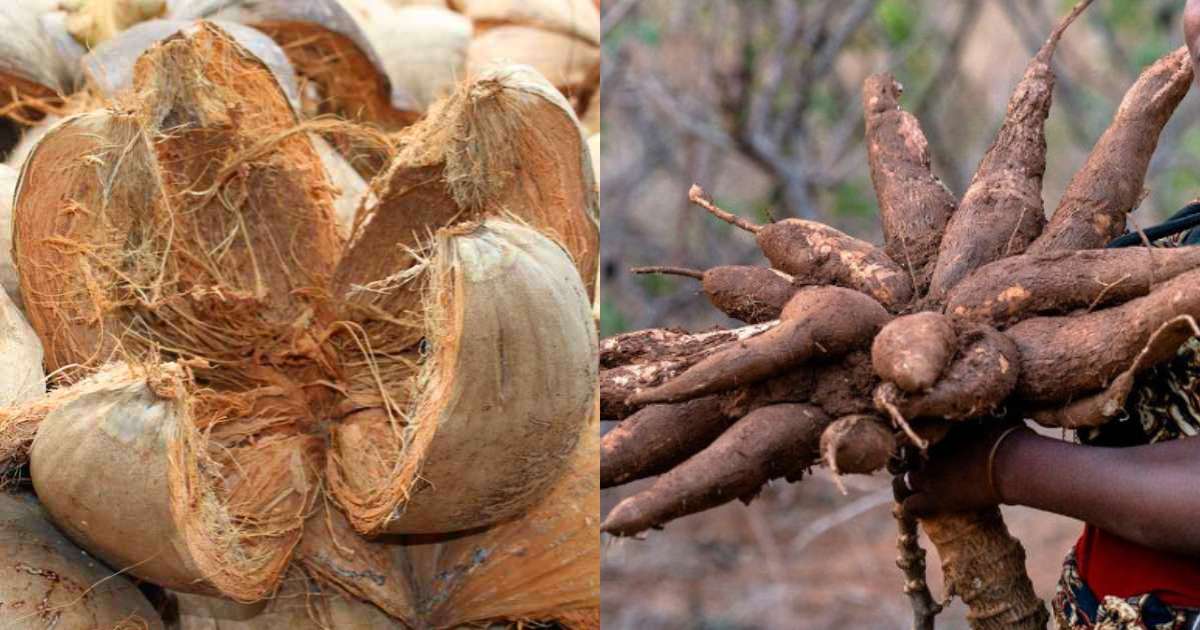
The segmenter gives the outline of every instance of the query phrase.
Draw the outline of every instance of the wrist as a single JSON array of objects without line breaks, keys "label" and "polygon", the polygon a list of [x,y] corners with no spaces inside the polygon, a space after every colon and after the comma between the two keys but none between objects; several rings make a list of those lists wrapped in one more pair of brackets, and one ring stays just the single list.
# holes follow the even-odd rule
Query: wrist
[{"label": "wrist", "polygon": [[1001,504],[1011,505],[1019,503],[1020,491],[1020,456],[1032,440],[1038,439],[1037,434],[1026,426],[1019,426],[1002,435],[994,444],[989,466],[989,479],[995,499]]}]

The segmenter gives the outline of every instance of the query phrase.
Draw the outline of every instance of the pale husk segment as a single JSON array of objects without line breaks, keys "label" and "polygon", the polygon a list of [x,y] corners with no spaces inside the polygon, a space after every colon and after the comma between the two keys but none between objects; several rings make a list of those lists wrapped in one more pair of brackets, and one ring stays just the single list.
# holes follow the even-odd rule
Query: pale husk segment
[{"label": "pale husk segment", "polygon": [[474,622],[503,619],[558,622],[568,628],[587,629],[599,628],[600,565],[599,527],[599,414],[583,433],[571,460],[569,472],[561,478],[545,499],[525,515],[476,534],[423,544],[415,542],[403,547],[421,602],[422,618],[430,627],[451,628]]},{"label": "pale husk segment", "polygon": [[123,630],[161,630],[164,624],[152,606],[131,582],[82,552],[63,536],[48,519],[32,496],[0,494],[0,554],[5,559],[0,565],[0,619],[4,628],[97,628]]},{"label": "pale husk segment", "polygon": [[592,72],[600,60],[600,51],[598,46],[569,35],[527,26],[500,25],[477,34],[468,49],[467,66],[469,74],[478,74],[489,66],[499,63],[514,63],[532,66],[558,88],[572,93],[588,83]]},{"label": "pale husk segment", "polygon": [[17,102],[29,104],[30,108],[12,110],[7,114],[25,122],[59,103],[63,94],[69,92],[72,87],[71,72],[56,51],[54,45],[42,25],[37,12],[30,7],[10,1],[0,13],[0,32],[5,33],[0,39],[0,108],[5,108]]},{"label": "pale husk segment", "polygon": [[590,413],[595,394],[597,360],[594,325],[590,315],[588,297],[576,270],[561,248],[531,229],[492,219],[485,223],[439,232],[430,267],[431,283],[424,309],[429,356],[413,384],[415,398],[410,407],[361,413],[335,428],[328,470],[332,490],[359,532],[436,533],[488,525],[519,514],[544,495],[564,469]]},{"label": "pale husk segment", "polygon": [[475,21],[481,29],[504,24],[529,26],[569,35],[598,46],[600,42],[600,14],[595,4],[590,0],[457,0],[456,4],[461,11]]},{"label": "pale husk segment", "polygon": [[315,472],[304,465],[321,445],[310,437],[266,437],[249,446],[210,440],[214,419],[208,392],[196,389],[183,367],[168,363],[145,372],[126,364],[112,364],[90,378],[60,391],[58,407],[45,414],[30,452],[33,484],[56,524],[76,542],[111,565],[139,577],[176,590],[222,596],[248,602],[266,597],[276,588],[302,532],[303,521],[315,494]]}]

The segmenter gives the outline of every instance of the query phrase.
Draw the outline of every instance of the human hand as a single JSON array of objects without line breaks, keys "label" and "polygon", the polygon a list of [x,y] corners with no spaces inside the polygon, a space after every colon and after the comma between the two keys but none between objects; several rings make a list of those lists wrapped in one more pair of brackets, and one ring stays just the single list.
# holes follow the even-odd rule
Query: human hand
[{"label": "human hand", "polygon": [[1010,422],[958,425],[942,440],[929,449],[927,458],[920,462],[914,470],[896,476],[893,482],[897,497],[902,497],[902,508],[910,515],[924,517],[938,514],[974,511],[1003,503],[988,463],[998,459],[999,451],[1034,433],[1022,423]]}]

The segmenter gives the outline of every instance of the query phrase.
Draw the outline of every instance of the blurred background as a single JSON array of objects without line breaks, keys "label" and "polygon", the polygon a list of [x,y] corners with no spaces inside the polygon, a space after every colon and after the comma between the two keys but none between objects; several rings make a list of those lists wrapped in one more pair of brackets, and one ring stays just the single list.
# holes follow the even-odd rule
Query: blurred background
[{"label": "blurred background", "polygon": [[[817,219],[859,237],[879,243],[877,209],[866,163],[859,93],[862,80],[872,72],[891,71],[906,88],[901,104],[922,121],[939,176],[960,197],[1001,122],[1008,97],[1030,57],[1073,2],[1059,0],[603,0],[603,333],[667,326],[696,330],[737,325],[711,307],[692,279],[628,274],[637,265],[710,266],[763,263],[751,238],[687,203],[687,189],[697,182],[724,208],[757,221],[789,217]],[[844,496],[821,470],[801,484],[774,484],[748,507],[738,503],[678,521],[640,541],[606,539],[603,554],[603,615],[605,628],[909,628],[912,616],[894,562],[895,529],[887,478],[849,478]],[[1111,118],[1125,90],[1144,66],[1182,43],[1180,16],[1185,0],[1098,0],[1068,31],[1055,57],[1058,81],[1047,131],[1049,151],[1043,198],[1049,212]],[[1200,195],[1200,99],[1190,94],[1164,133],[1146,181],[1148,194],[1131,220],[1143,226],[1157,221]],[[1063,556],[1080,531],[1080,523],[1016,508],[1005,512],[1011,529],[1027,546],[1031,576],[1041,596],[1051,597]],[[965,628],[964,609],[958,604],[939,618],[939,628]],[[604,491],[604,511],[640,486]],[[936,557],[931,557],[930,582],[941,593]]]}]

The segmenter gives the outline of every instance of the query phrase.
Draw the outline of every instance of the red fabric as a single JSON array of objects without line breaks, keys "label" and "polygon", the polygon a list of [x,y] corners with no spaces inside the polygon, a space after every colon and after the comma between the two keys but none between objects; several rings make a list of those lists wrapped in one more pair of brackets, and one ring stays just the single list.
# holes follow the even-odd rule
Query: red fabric
[{"label": "red fabric", "polygon": [[1200,558],[1160,551],[1138,545],[1091,526],[1086,527],[1076,546],[1076,559],[1080,575],[1099,600],[1109,595],[1124,598],[1153,593],[1169,606],[1188,608],[1200,608]]}]

